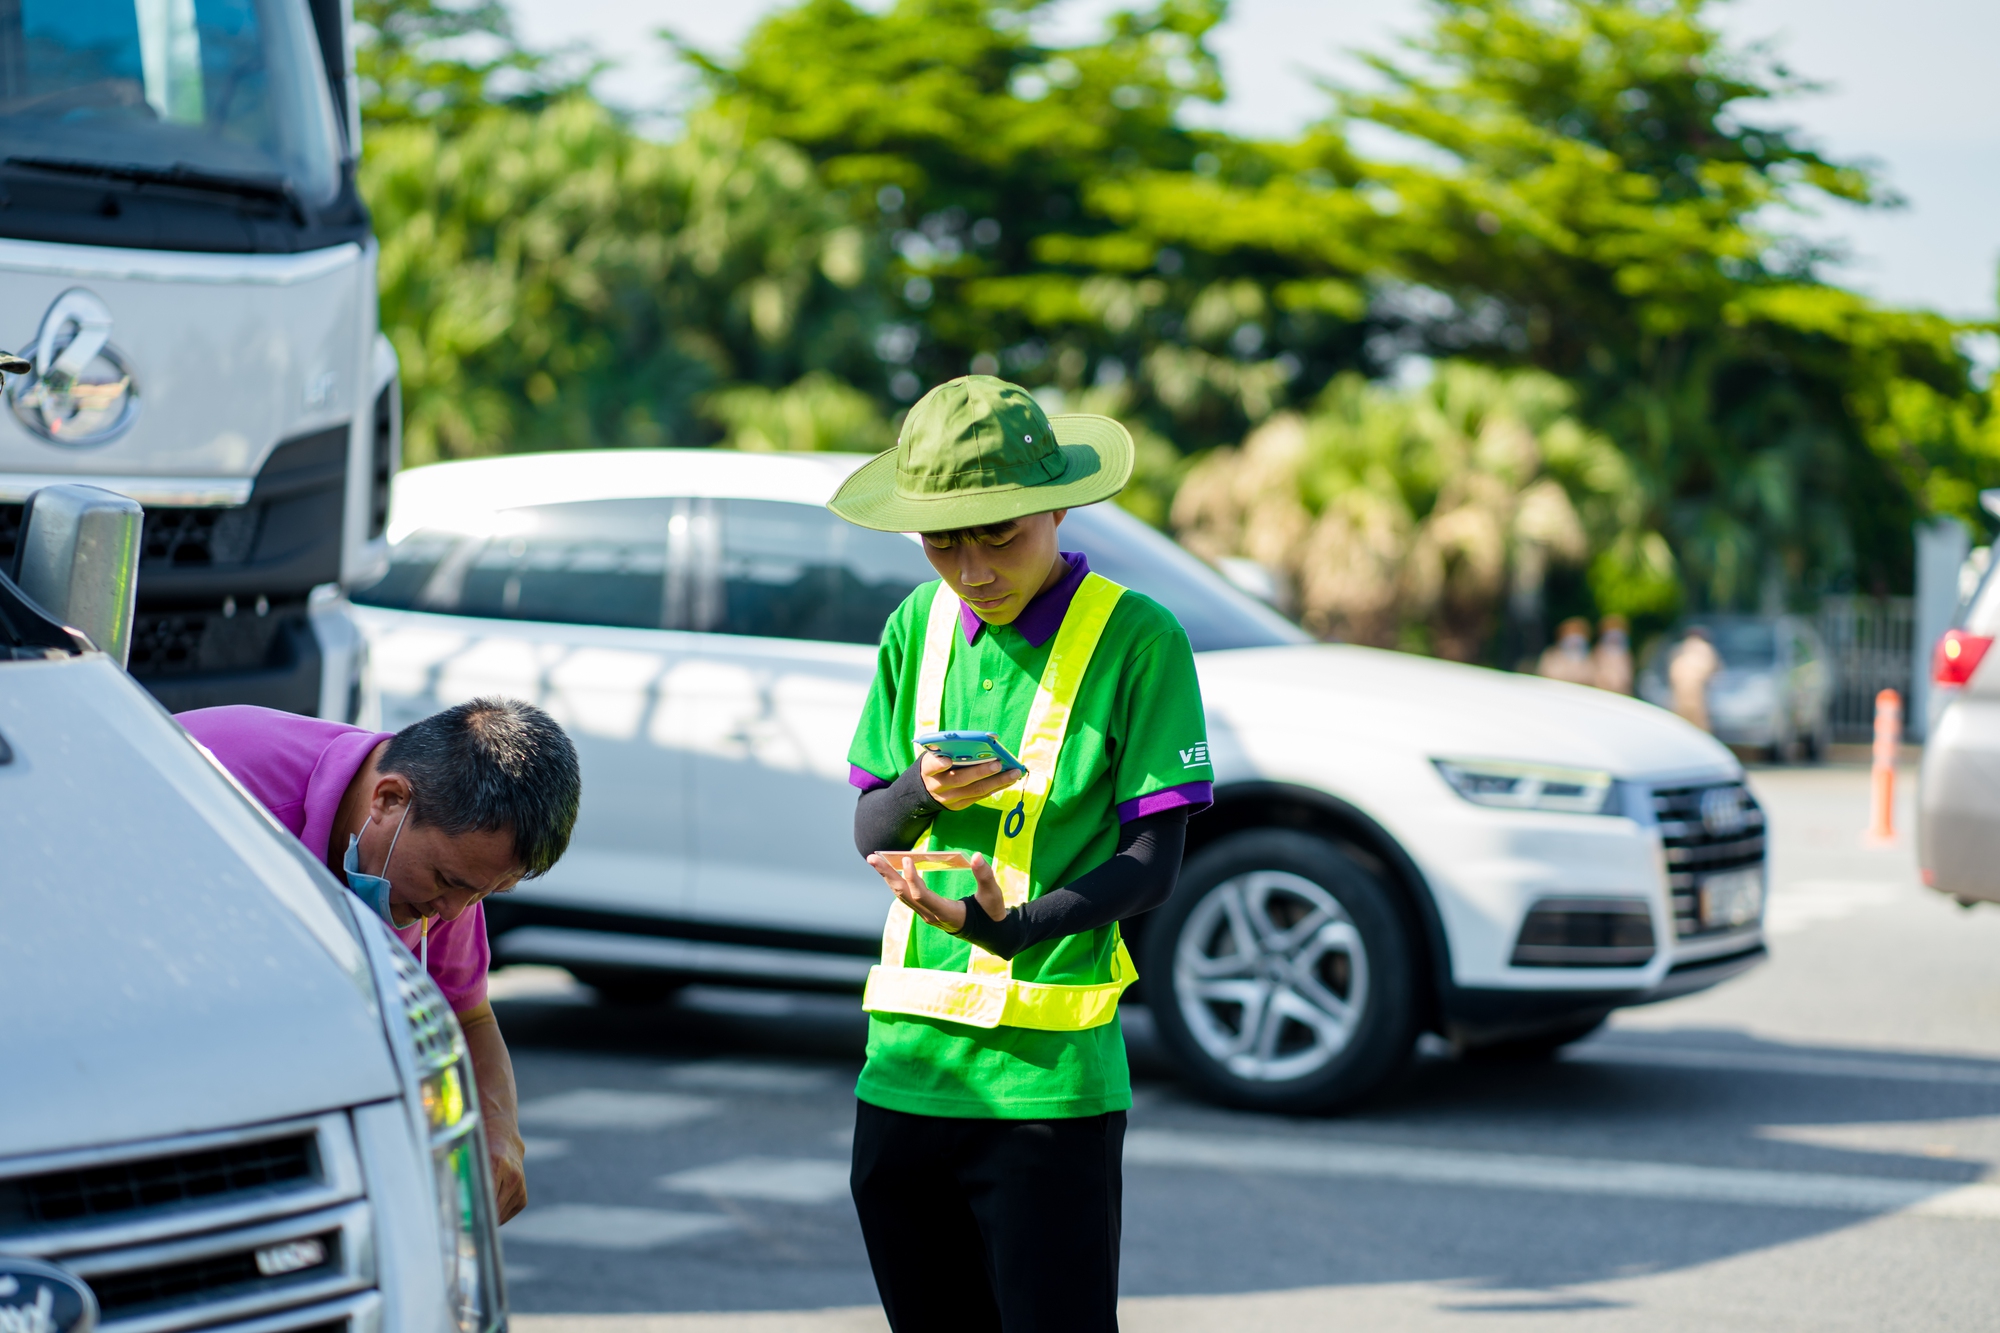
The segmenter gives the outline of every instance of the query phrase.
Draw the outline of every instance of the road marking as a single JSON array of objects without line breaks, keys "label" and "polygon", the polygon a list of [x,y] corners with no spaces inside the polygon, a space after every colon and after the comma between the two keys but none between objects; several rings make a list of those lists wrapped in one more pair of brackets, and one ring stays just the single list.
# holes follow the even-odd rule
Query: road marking
[{"label": "road marking", "polygon": [[1963,1220],[2000,1221],[2000,1186],[1689,1165],[1669,1163],[1480,1152],[1347,1142],[1240,1138],[1145,1129],[1127,1134],[1125,1160],[1153,1167],[1198,1168],[1392,1180],[1518,1190],[1865,1212],[1901,1212]]},{"label": "road marking", "polygon": [[597,1249],[634,1251],[655,1248],[736,1228],[739,1223],[726,1216],[643,1208],[576,1204],[560,1204],[527,1210],[508,1223],[503,1235],[508,1242],[574,1246]]},{"label": "road marking", "polygon": [[721,1108],[713,1099],[667,1093],[604,1089],[579,1089],[524,1104],[519,1115],[523,1122],[568,1129],[653,1131],[712,1115]]},{"label": "road marking", "polygon": [[678,1085],[725,1092],[802,1093],[820,1090],[829,1084],[829,1073],[824,1070],[771,1063],[718,1059],[669,1067],[667,1078]]},{"label": "road marking", "polygon": [[834,1160],[748,1157],[667,1175],[657,1181],[661,1187],[676,1191],[804,1204],[823,1204],[849,1196],[849,1163]]},{"label": "road marking", "polygon": [[524,1151],[524,1160],[530,1162],[548,1161],[569,1155],[570,1146],[567,1140],[534,1136],[524,1136],[522,1140]]},{"label": "road marking", "polygon": [[1591,1042],[1564,1049],[1560,1058],[1569,1061],[1634,1064],[1732,1071],[1911,1082],[2000,1085],[2000,1063],[1954,1063],[1861,1055],[1850,1056],[1803,1054],[1778,1051],[1737,1051],[1630,1045],[1614,1042]]}]

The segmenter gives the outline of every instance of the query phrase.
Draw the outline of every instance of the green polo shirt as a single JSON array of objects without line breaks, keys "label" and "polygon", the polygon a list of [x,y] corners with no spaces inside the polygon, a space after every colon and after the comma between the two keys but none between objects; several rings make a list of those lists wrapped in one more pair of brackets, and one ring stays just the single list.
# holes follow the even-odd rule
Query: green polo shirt
[{"label": "green polo shirt", "polygon": [[[1199,687],[1188,639],[1171,612],[1130,590],[1117,601],[1079,691],[1034,843],[1031,898],[1073,882],[1114,855],[1120,823],[1177,806],[1203,809],[1210,801],[1212,779]],[[1131,1096],[1125,1050],[1117,1021],[1073,1033],[1004,1027],[985,1029],[911,1014],[871,1013],[867,1058],[856,1095],[873,1105],[920,1115],[1022,1119],[1088,1116],[1130,1108]],[[1061,620],[1088,567],[1081,555],[1065,555],[1070,573],[1007,626],[985,625],[963,610],[943,693],[943,728],[990,731],[1017,752],[1031,703]],[[929,610],[941,584],[933,582],[915,589],[885,626],[874,682],[849,755],[855,784],[865,790],[891,782],[915,761],[915,700]],[[1014,959],[1013,976],[1023,980],[1084,985],[1109,979],[1117,928],[1107,927],[1034,945]],[[929,845],[992,856],[1004,811],[978,805],[938,815]],[[972,944],[917,920],[912,930],[911,966],[964,971]],[[970,897],[975,887],[970,871],[935,871],[924,876],[933,890],[948,898]]]}]

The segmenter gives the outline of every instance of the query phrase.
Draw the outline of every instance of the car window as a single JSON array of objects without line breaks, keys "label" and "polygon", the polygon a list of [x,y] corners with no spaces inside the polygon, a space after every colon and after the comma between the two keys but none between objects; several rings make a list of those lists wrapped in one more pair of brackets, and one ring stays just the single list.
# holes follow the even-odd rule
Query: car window
[{"label": "car window", "polygon": [[1138,519],[1109,503],[1070,510],[1060,529],[1060,546],[1085,553],[1094,572],[1154,599],[1173,613],[1183,626],[1195,652],[1311,642],[1310,636],[1270,609],[1237,590],[1190,553]]},{"label": "car window", "polygon": [[355,601],[373,605],[471,616],[658,629],[669,624],[667,588],[668,556],[676,519],[686,527],[685,503],[667,499],[616,499],[525,507],[495,514],[491,535],[419,531],[392,547],[390,569],[378,583],[355,594]]},{"label": "car window", "polygon": [[909,537],[855,527],[820,506],[778,501],[724,500],[713,504],[716,525],[716,585],[708,613],[699,616],[694,627],[732,634],[869,644],[878,643],[886,620],[914,588],[937,577],[922,552]]}]

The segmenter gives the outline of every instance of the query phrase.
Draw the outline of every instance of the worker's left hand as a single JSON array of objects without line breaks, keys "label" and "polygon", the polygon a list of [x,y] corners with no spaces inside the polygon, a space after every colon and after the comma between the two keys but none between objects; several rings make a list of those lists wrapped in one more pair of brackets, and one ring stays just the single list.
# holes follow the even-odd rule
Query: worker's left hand
[{"label": "worker's left hand", "polygon": [[489,1139],[489,1152],[498,1223],[505,1223],[524,1209],[527,1199],[524,1164],[525,1146],[519,1134],[511,1126],[495,1127],[496,1132]]},{"label": "worker's left hand", "polygon": [[956,935],[963,929],[968,902],[976,902],[991,920],[999,921],[1006,916],[1004,895],[992,867],[982,855],[975,853],[969,860],[978,887],[972,898],[959,900],[945,899],[927,887],[921,873],[914,867],[920,853],[877,853],[867,857],[868,864],[880,874],[893,893],[926,922]]}]

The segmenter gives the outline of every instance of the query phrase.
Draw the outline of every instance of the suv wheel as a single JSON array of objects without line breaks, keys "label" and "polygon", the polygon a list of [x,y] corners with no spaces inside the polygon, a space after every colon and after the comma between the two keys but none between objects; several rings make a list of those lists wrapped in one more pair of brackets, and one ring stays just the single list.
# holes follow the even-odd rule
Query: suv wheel
[{"label": "suv wheel", "polygon": [[1416,978],[1407,931],[1389,887],[1325,839],[1288,831],[1255,830],[1232,835],[1199,852],[1185,867],[1174,895],[1146,925],[1143,966],[1156,1027],[1190,1079],[1211,1095],[1236,1105],[1283,1112],[1323,1111],[1354,1101],[1384,1084],[1407,1060],[1416,1037]]}]

